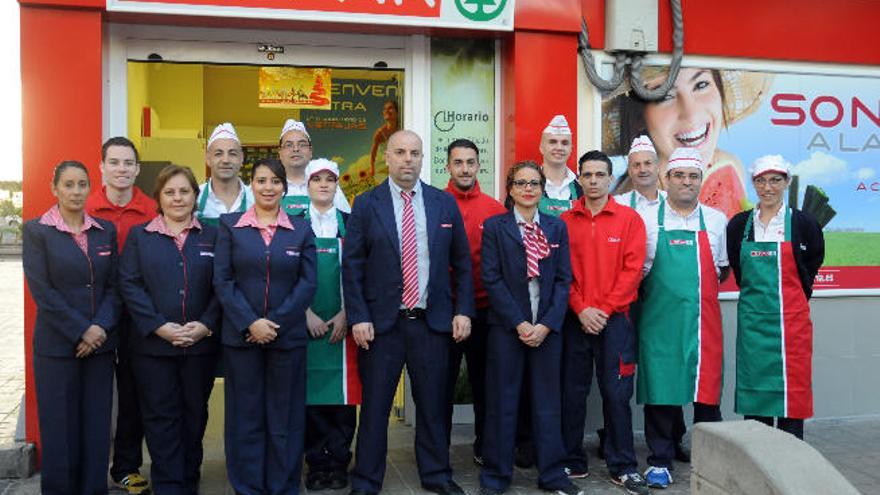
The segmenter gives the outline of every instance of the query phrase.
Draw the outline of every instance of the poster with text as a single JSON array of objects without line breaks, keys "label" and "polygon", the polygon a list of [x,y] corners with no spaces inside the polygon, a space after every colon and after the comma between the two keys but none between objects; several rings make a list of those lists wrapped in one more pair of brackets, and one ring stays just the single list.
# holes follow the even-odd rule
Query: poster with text
[{"label": "poster with text", "polygon": [[264,108],[305,109],[331,109],[331,99],[330,88],[332,83],[331,69],[325,68],[275,67],[260,67],[259,76],[259,107]]},{"label": "poster with text", "polygon": [[[602,128],[603,148],[615,157],[615,177],[624,177],[616,183],[617,192],[629,190],[624,157],[634,136],[647,133],[655,143],[662,172],[672,149],[683,146],[698,148],[707,166],[700,195],[701,201],[722,211],[730,218],[739,211],[752,208],[758,200],[750,179],[750,165],[762,155],[780,155],[791,164],[794,178],[786,202],[811,213],[822,224],[826,245],[825,262],[814,283],[819,294],[880,294],[880,79],[867,77],[767,72],[689,67],[681,70],[671,92],[662,101],[649,103],[622,89],[603,96]],[[643,76],[649,88],[665,80],[665,71],[649,66]],[[736,291],[736,286],[728,281],[721,290]]]}]

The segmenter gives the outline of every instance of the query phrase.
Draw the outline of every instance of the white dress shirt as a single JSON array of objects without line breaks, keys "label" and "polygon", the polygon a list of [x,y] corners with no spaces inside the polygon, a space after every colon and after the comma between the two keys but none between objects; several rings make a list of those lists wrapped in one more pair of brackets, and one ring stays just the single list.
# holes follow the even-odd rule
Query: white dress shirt
[{"label": "white dress shirt", "polygon": [[636,190],[634,189],[629,192],[613,196],[617,203],[628,207],[632,207],[632,197],[635,196],[635,209],[643,219],[652,214],[655,218],[662,198],[666,199],[666,191],[658,190],[658,196],[653,200],[648,199]]},{"label": "white dress shirt", "polygon": [[337,210],[335,206],[331,206],[326,212],[322,213],[317,210],[312,203],[309,207],[309,219],[315,236],[321,238],[333,238],[337,236],[338,232]]},{"label": "white dress shirt", "polygon": [[[705,224],[716,269],[716,273],[720,273],[719,268],[729,266],[726,245],[726,232],[727,218],[722,212],[700,203],[688,216],[681,216],[672,209],[666,201],[665,205],[664,230],[675,230],[700,231],[699,211],[702,210]],[[643,217],[645,223],[647,236],[647,251],[642,275],[647,275],[652,266],[656,252],[658,233],[659,229],[656,214]]]},{"label": "white dress shirt", "polygon": [[[351,209],[346,197],[339,185],[337,183],[337,186],[334,198],[334,206],[341,211],[345,213],[350,213]],[[288,191],[286,196],[303,196],[308,197],[308,186],[306,181],[300,184],[296,184],[288,180]]]},{"label": "white dress shirt", "polygon": [[769,223],[765,225],[760,221],[760,210],[758,205],[754,209],[753,227],[754,235],[755,242],[781,242],[785,240],[785,216],[787,207],[784,203],[774,217],[772,217]]},{"label": "white dress shirt", "polygon": [[[230,208],[227,208],[224,202],[217,197],[211,186],[212,181],[210,179],[200,186],[198,195],[196,199],[196,205],[198,206],[206,188],[208,188],[207,197],[204,209],[199,210],[204,218],[219,218],[220,215],[233,212],[244,211],[251,207],[254,203],[253,191],[238,178],[240,188],[238,196],[232,204]],[[242,201],[246,202],[242,209]]]},{"label": "white dress shirt", "polygon": [[[528,288],[530,299],[530,303],[532,315],[532,319],[531,323],[535,323],[537,319],[537,315],[540,297],[540,286],[539,277],[533,277],[529,279]],[[521,236],[522,236],[525,243],[525,228],[520,223],[528,223],[520,214],[518,210],[514,206],[513,210],[515,219],[519,228]],[[536,211],[534,215],[534,225],[540,225],[539,217],[540,217],[539,213]],[[521,269],[527,270],[525,264]]]},{"label": "white dress shirt", "polygon": [[566,175],[559,185],[554,184],[548,179],[546,180],[545,191],[547,198],[559,200],[573,200],[577,198],[572,197],[569,185],[574,181],[577,180],[577,176],[567,167],[565,167]]},{"label": "white dress shirt", "polygon": [[[427,225],[423,192],[421,182],[419,179],[412,191],[413,195],[412,202],[415,224],[417,248],[419,299],[415,307],[426,309],[427,288],[429,283],[430,263],[430,255],[428,247]],[[390,186],[399,243],[402,249],[402,220],[404,201],[400,194],[402,190],[390,177],[388,181]],[[405,309],[405,305],[401,304],[401,309]]]}]

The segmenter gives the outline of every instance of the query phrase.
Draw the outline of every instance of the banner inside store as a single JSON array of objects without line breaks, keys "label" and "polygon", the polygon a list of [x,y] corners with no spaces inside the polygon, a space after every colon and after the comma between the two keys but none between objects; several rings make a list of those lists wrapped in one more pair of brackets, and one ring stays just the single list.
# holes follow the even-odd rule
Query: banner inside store
[{"label": "banner inside store", "polygon": [[[685,145],[699,148],[708,167],[699,199],[731,216],[758,203],[748,170],[757,157],[778,153],[792,164],[794,180],[787,202],[814,215],[822,223],[826,244],[826,260],[815,281],[816,294],[880,294],[880,89],[877,78],[846,76],[763,72],[697,67],[682,68],[671,93],[661,102],[647,103],[623,89],[602,96],[602,148],[614,156],[617,192],[623,192],[630,187],[625,175],[625,154],[633,136],[646,132],[656,144],[662,170],[672,149]],[[665,79],[665,71],[651,66],[643,72],[649,88],[657,86]],[[730,281],[721,288],[729,293],[738,290]]]}]

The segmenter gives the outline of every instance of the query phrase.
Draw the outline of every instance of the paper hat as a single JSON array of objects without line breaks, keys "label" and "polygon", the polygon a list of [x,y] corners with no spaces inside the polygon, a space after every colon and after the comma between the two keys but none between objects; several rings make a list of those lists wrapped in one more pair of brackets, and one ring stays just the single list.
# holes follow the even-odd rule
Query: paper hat
[{"label": "paper hat", "polygon": [[701,173],[704,169],[700,152],[695,148],[685,147],[681,147],[675,149],[671,154],[667,164],[667,172],[677,168],[693,167],[700,169]]},{"label": "paper hat", "polygon": [[648,136],[640,135],[635,138],[632,142],[630,149],[628,153],[628,157],[635,153],[640,152],[648,152],[652,153],[656,155],[656,150]]},{"label": "paper hat", "polygon": [[557,135],[573,135],[567,121],[564,115],[555,115],[552,119],[548,125],[543,131],[543,133]]},{"label": "paper hat", "polygon": [[790,164],[780,155],[766,155],[756,159],[751,169],[752,178],[754,178],[769,172],[774,172],[790,176]]},{"label": "paper hat", "polygon": [[234,140],[240,144],[240,140],[235,130],[234,126],[230,123],[226,122],[219,125],[215,128],[207,142],[207,147],[210,147],[212,143],[218,139],[230,139]]},{"label": "paper hat", "polygon": [[303,123],[294,119],[287,119],[283,127],[279,136],[279,142],[285,134],[291,131],[298,131],[303,133],[310,141],[310,136]]},{"label": "paper hat", "polygon": [[308,181],[313,175],[325,170],[329,171],[337,177],[339,176],[339,169],[337,164],[333,161],[323,158],[320,158],[311,160],[305,169],[305,176]]}]

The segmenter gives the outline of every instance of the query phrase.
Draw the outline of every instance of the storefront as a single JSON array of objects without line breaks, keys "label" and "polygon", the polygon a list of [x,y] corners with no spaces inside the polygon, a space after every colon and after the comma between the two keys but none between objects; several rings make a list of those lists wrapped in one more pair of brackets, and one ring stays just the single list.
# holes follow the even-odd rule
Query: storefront
[{"label": "storefront", "polygon": [[[100,144],[111,135],[127,135],[138,145],[145,163],[140,182],[148,188],[156,169],[168,161],[190,166],[201,179],[205,176],[203,153],[206,136],[217,123],[233,121],[243,141],[249,162],[273,153],[282,120],[292,116],[305,121],[315,139],[315,153],[341,162],[344,190],[350,197],[384,179],[380,149],[373,145],[379,128],[410,128],[423,137],[428,152],[422,178],[444,187],[445,144],[457,137],[469,137],[481,147],[483,189],[500,198],[504,168],[517,159],[538,159],[540,132],[554,114],[566,114],[572,127],[577,154],[604,145],[603,98],[586,80],[576,52],[582,15],[587,21],[594,50],[603,49],[605,9],[604,0],[352,0],[343,1],[301,0],[21,0],[25,217],[32,218],[52,204],[47,189],[54,164],[63,159],[78,159],[91,167],[93,183],[99,183]],[[855,0],[834,3],[806,0],[793,13],[786,2],[747,1],[733,3],[687,2],[684,9],[686,65],[819,74],[852,74],[876,84],[880,62],[880,38],[873,24],[880,15],[880,4]],[[850,355],[878,315],[865,308],[877,298],[850,297],[823,303],[815,318],[831,322],[838,310],[853,314],[852,346],[834,355]],[[27,437],[39,440],[29,344],[35,309],[26,295]],[[860,96],[862,121],[874,135],[880,127],[880,102],[876,89]],[[880,275],[869,259],[859,273],[868,278],[852,295],[880,294]],[[659,1],[660,52],[671,49],[671,24],[667,1]],[[866,207],[878,214],[876,180],[864,172]],[[826,415],[880,411],[880,403],[855,404],[851,407],[826,409]],[[872,148],[870,137],[862,136],[858,146]],[[824,129],[829,117],[821,112],[818,125]],[[657,56],[655,63],[668,63],[668,57]],[[874,350],[880,340],[873,330]]]}]

